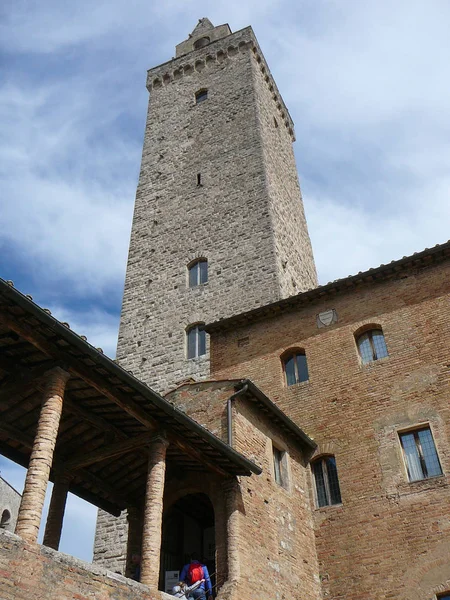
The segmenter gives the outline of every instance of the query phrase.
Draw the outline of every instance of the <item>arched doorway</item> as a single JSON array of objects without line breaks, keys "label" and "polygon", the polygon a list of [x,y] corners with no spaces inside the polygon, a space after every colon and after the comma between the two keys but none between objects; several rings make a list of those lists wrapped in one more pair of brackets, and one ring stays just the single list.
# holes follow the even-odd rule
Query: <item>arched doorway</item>
[{"label": "arched doorway", "polygon": [[1,515],[0,526],[0,528],[8,530],[10,529],[11,521],[11,515],[9,511],[10,510],[4,509]]},{"label": "arched doorway", "polygon": [[215,560],[215,542],[214,511],[213,506],[207,495],[202,493],[187,494],[179,499],[168,508],[163,517],[161,555],[160,590],[166,590],[166,572],[181,571],[184,564],[188,563],[192,553],[198,554],[206,565],[211,576],[212,585],[214,586]]}]

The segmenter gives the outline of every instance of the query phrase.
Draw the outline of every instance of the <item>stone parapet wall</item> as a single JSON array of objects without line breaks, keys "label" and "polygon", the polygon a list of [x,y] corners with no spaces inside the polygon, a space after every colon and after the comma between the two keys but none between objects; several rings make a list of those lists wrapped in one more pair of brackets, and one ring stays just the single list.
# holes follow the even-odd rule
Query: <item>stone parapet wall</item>
[{"label": "stone parapet wall", "polygon": [[164,600],[168,600],[172,596],[159,592],[150,592],[148,587],[96,566],[36,544],[28,544],[14,534],[0,531],[0,600]]}]

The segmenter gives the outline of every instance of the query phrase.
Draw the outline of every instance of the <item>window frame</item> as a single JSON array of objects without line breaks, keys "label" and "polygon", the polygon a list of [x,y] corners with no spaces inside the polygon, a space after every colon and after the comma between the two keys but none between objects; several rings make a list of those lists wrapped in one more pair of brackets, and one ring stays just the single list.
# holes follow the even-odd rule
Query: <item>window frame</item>
[{"label": "window frame", "polygon": [[[407,478],[409,483],[413,483],[432,479],[443,476],[444,474],[438,451],[432,429],[430,423],[425,423],[406,429],[402,429],[397,432]],[[419,432],[428,430],[430,434],[440,473],[428,475],[429,465],[427,465],[426,458],[422,447],[422,443],[419,436]],[[413,474],[411,473],[404,444],[402,438],[408,435],[413,435],[414,439],[414,444],[417,454],[418,462],[421,471],[422,477],[418,478],[413,478]]]},{"label": "window frame", "polygon": [[8,530],[11,525],[11,513],[9,509],[8,508],[4,508],[1,513],[0,522],[0,529]]},{"label": "window frame", "polygon": [[[281,357],[284,378],[284,382],[287,387],[292,387],[299,384],[309,382],[310,378],[309,375],[308,362],[305,350],[300,348],[295,348],[285,351]],[[293,369],[295,381],[289,384],[288,378],[287,363],[291,360],[293,360]],[[300,372],[298,362],[298,357],[300,356],[304,357],[305,365],[304,363],[304,368],[306,371],[306,378],[300,378]]]},{"label": "window frame", "polygon": [[[339,477],[335,455],[329,454],[317,456],[311,463],[311,471],[314,482],[314,492],[316,508],[319,509],[326,508],[332,506],[338,506],[342,505],[342,494],[340,488]],[[338,501],[332,501],[332,494],[330,484],[330,476],[327,461],[330,459],[334,460],[334,464],[336,473],[336,480],[338,496],[339,497]],[[326,502],[325,504],[320,504],[319,495],[318,483],[315,470],[315,465],[320,465],[323,483],[323,489]]]},{"label": "window frame", "polygon": [[436,600],[450,600],[450,590],[449,590],[438,594],[436,594]]},{"label": "window frame", "polygon": [[281,447],[272,440],[272,475],[275,483],[280,487],[286,490],[290,489],[289,488],[288,458],[288,454],[287,450]]},{"label": "window frame", "polygon": [[201,88],[195,92],[195,105],[197,105],[202,103],[208,100],[209,96],[208,89],[206,88]]},{"label": "window frame", "polygon": [[[205,323],[196,323],[191,325],[186,328],[186,356],[188,360],[200,358],[203,356],[206,356],[207,352],[206,333],[205,329]],[[194,333],[194,354],[190,356],[190,335]],[[201,345],[200,341],[201,337],[200,333],[203,333],[203,338],[204,352],[200,354]]]},{"label": "window frame", "polygon": [[[355,333],[355,340],[359,358],[362,365],[367,365],[389,357],[389,353],[383,328],[379,325],[373,325],[367,326]],[[381,333],[386,353],[384,356],[378,356],[375,343],[373,339],[374,333]],[[369,342],[372,357],[368,360],[364,359],[361,349],[361,344],[366,340],[361,340],[366,335]]]},{"label": "window frame", "polygon": [[[209,273],[209,269],[208,260],[204,256],[193,261],[187,265],[188,279],[188,286],[190,289],[204,285],[208,283]],[[196,268],[196,277],[195,275],[196,282],[191,286],[191,272],[192,274]],[[206,265],[206,269],[202,269],[202,264]],[[202,281],[202,275],[206,275],[206,279],[205,277]]]}]

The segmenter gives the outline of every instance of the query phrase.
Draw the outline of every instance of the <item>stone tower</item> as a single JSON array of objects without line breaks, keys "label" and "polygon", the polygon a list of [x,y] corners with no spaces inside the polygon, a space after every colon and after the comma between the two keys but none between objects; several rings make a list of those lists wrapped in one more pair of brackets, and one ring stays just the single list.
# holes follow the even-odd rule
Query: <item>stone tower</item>
[{"label": "stone tower", "polygon": [[117,356],[119,363],[161,393],[188,377],[199,378],[207,376],[209,369],[209,347],[201,325],[304,291],[317,285],[316,272],[305,218],[292,146],[294,139],[293,124],[250,26],[232,34],[228,25],[214,26],[205,18],[200,20],[188,39],[177,46],[175,58],[148,71],[147,84],[150,96],[140,175],[137,192],[122,311]]},{"label": "stone tower", "polygon": [[[147,84],[150,96],[141,168],[136,198],[119,335],[117,358],[121,365],[162,394],[181,380],[205,378],[209,372],[209,350],[207,337],[201,330],[201,325],[272,302],[316,286],[317,278],[302,202],[292,145],[294,138],[293,124],[250,26],[232,34],[228,24],[214,27],[208,19],[201,19],[188,39],[177,46],[175,58],[148,71]],[[93,560],[114,571],[124,571],[127,534],[126,514],[116,519],[99,510]]]}]

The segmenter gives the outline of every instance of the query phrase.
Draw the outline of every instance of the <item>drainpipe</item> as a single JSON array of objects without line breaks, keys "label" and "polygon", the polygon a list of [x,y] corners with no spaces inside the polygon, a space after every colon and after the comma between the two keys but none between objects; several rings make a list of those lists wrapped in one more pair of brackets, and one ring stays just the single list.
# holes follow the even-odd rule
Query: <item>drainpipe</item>
[{"label": "drainpipe", "polygon": [[237,397],[247,392],[248,390],[248,384],[245,384],[242,388],[229,397],[227,401],[227,422],[228,444],[232,449],[233,445],[232,424],[232,401]]}]

